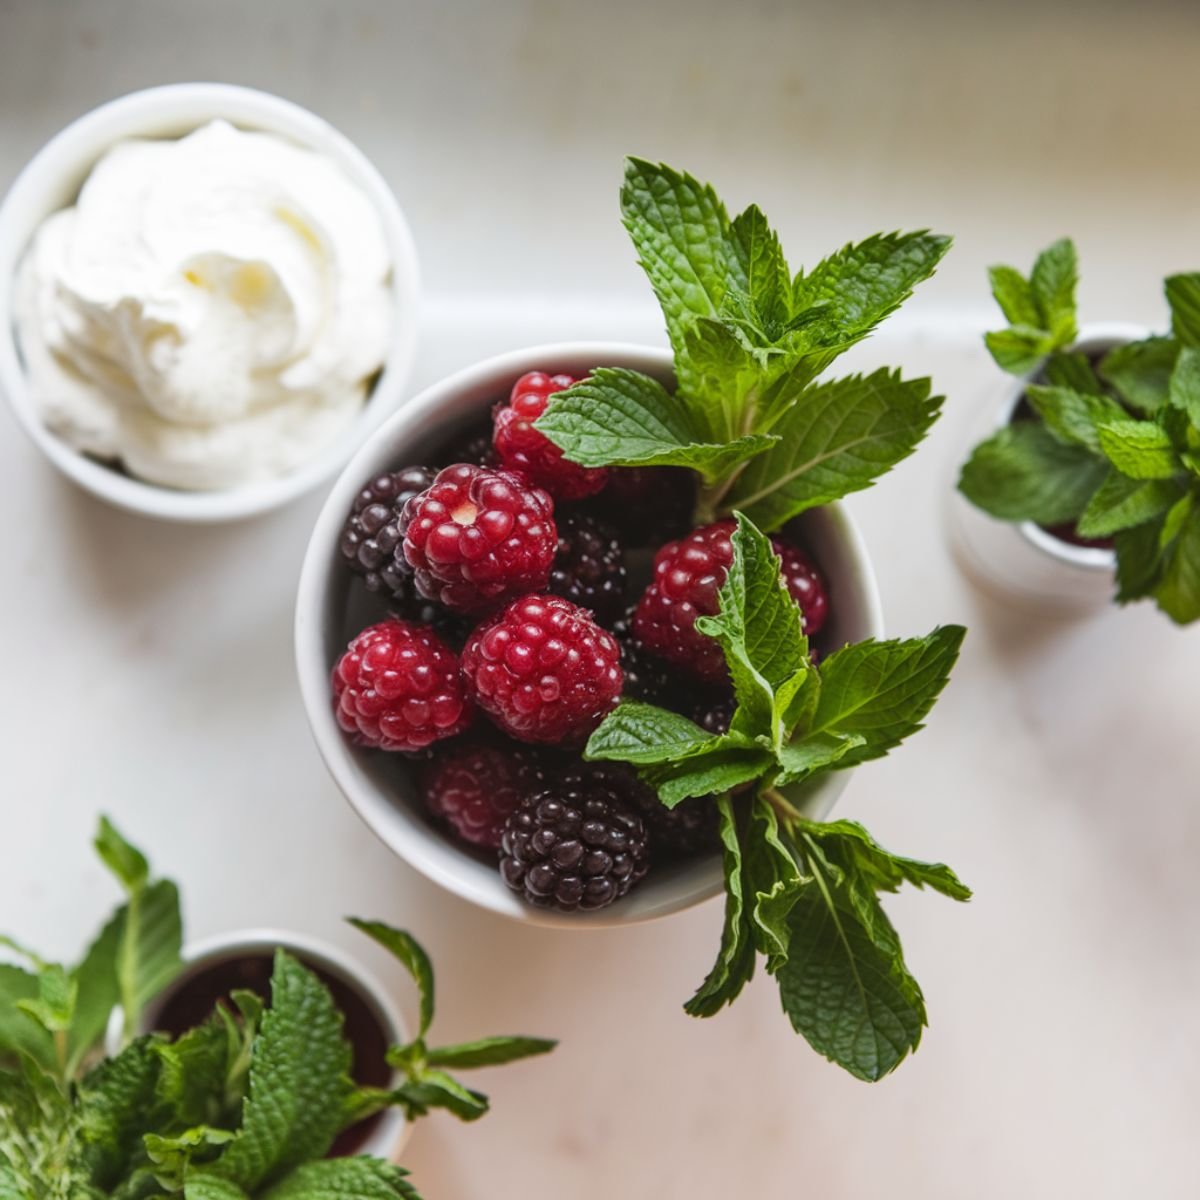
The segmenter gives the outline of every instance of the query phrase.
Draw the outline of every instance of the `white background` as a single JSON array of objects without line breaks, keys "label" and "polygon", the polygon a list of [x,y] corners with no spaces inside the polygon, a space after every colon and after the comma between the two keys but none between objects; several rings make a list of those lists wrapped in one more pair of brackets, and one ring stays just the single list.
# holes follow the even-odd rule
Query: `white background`
[{"label": "white background", "polygon": [[204,77],[253,84],[299,100],[341,126],[381,167],[413,221],[429,295],[415,385],[493,351],[560,336],[661,336],[615,212],[622,153],[661,157],[713,180],[732,203],[761,202],[797,264],[877,229],[928,225],[958,235],[957,249],[896,324],[855,356],[933,375],[948,413],[919,456],[850,504],[874,550],[890,631],[908,635],[952,619],[972,626],[962,663],[928,730],[900,754],[860,771],[841,805],[895,849],[952,862],[978,894],[968,907],[917,893],[889,903],[929,1000],[932,1027],[917,1057],[874,1088],[842,1076],[790,1035],[768,979],[711,1022],[690,1021],[678,1007],[707,970],[718,940],[719,905],[636,930],[575,933],[506,924],[444,894],[389,856],[343,804],[312,749],[293,680],[290,633],[293,586],[319,496],[247,526],[195,530],[156,524],[106,509],[62,481],[0,416],[1,746],[0,924],[55,955],[74,955],[115,895],[87,848],[96,811],[108,810],[184,888],[191,935],[271,923],[335,938],[387,973],[387,966],[338,921],[351,912],[409,925],[434,951],[440,974],[439,1035],[533,1032],[565,1039],[553,1057],[480,1076],[496,1110],[473,1128],[439,1115],[420,1127],[405,1158],[430,1200],[826,1195],[834,1198],[1193,1197],[1198,1189],[1200,910],[1194,884],[1200,840],[1195,740],[1200,698],[1200,631],[1179,632],[1147,608],[1065,622],[980,595],[952,567],[942,529],[947,487],[968,426],[999,384],[977,336],[990,319],[982,269],[1000,258],[1024,264],[1053,236],[1073,232],[1083,252],[1083,316],[1163,323],[1160,276],[1200,265],[1199,13],[1194,4],[801,3],[285,2],[183,4],[156,0],[0,0],[0,187],[59,126],[98,101],[145,84]]}]

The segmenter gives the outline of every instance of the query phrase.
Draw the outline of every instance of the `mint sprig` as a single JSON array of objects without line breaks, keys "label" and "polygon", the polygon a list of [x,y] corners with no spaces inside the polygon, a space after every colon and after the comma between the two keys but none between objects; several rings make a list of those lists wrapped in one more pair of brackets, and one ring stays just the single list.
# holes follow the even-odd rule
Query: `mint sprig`
[{"label": "mint sprig", "polygon": [[626,227],[660,303],[674,354],[675,391],[637,372],[600,366],[591,377],[553,397],[536,426],[572,460],[588,466],[672,465],[693,468],[703,480],[695,517],[700,524],[741,509],[770,531],[804,510],[866,487],[916,449],[941,407],[927,380],[904,381],[894,371],[815,384],[838,356],[868,335],[935,270],[950,240],[927,232],[882,234],[843,248],[808,271],[791,272],[776,235],[755,205],[731,219],[713,188],[667,166],[629,158],[620,202]]},{"label": "mint sprig", "polygon": [[[1200,344],[1200,274],[1178,274],[1167,279],[1164,289],[1171,312],[1171,332],[1115,347],[1094,367],[1085,355],[1069,350],[1076,334],[1073,299],[1077,270],[1073,245],[1065,239],[1040,256],[1028,281],[1010,267],[992,269],[993,292],[1013,327],[988,336],[988,344],[1002,368],[1034,377],[1024,392],[1032,417],[1015,420],[976,446],[962,469],[958,488],[972,503],[996,518],[1051,526],[1070,522],[1083,538],[1112,538],[1117,560],[1117,603],[1150,597],[1178,624],[1200,620]],[[1027,323],[1037,315],[1036,338]],[[1018,355],[1011,348],[1023,339],[1024,350]]]},{"label": "mint sprig", "polygon": [[735,687],[736,707],[728,734],[713,735],[680,716],[641,702],[624,702],[601,724],[588,743],[585,758],[629,762],[668,807],[688,796],[712,795],[718,809],[727,900],[720,949],[710,974],[684,1008],[694,1016],[710,1016],[735,999],[752,976],[759,955],[779,983],[784,1007],[795,1028],[819,1051],[861,1079],[880,1079],[916,1046],[927,1019],[921,995],[905,964],[900,942],[878,903],[878,893],[894,891],[905,881],[964,901],[970,894],[947,867],[891,855],[853,822],[818,823],[805,814],[813,779],[883,756],[920,728],[947,680],[966,631],[950,625],[919,639],[860,643],[841,648],[818,666],[811,661],[798,607],[783,585],[769,539],[740,512],[733,538],[733,561],[719,595],[719,615],[698,621],[697,628],[720,643]]}]

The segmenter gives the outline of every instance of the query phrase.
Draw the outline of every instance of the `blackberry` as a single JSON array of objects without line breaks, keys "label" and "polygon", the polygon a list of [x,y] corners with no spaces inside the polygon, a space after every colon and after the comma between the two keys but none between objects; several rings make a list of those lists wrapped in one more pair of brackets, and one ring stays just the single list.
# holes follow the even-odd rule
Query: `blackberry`
[{"label": "blackberry", "polygon": [[665,661],[641,649],[633,635],[631,625],[633,609],[629,610],[610,627],[620,649],[622,670],[624,674],[623,696],[674,709],[678,708],[680,691],[677,674]]},{"label": "blackberry", "polygon": [[414,598],[413,571],[403,556],[400,523],[401,512],[408,500],[426,490],[433,482],[436,473],[422,466],[411,466],[398,471],[379,475],[362,488],[344,524],[339,544],[341,554],[349,569],[362,577],[368,590],[388,596],[406,606]]},{"label": "blackberry", "polygon": [[649,841],[645,822],[636,807],[604,778],[565,777],[529,796],[507,819],[501,841],[500,870],[505,883],[532,905],[567,911],[603,909],[628,893],[646,874],[649,863]]},{"label": "blackberry", "polygon": [[717,735],[727,732],[731,723],[736,704],[734,696],[727,690],[712,690],[701,696],[696,703],[691,715],[693,720],[708,732]]},{"label": "blackberry", "polygon": [[493,444],[493,424],[490,414],[483,422],[475,422],[448,444],[445,449],[436,456],[437,461],[446,465],[465,463],[472,465],[491,467],[497,465],[498,461]]},{"label": "blackberry", "polygon": [[578,512],[557,514],[558,545],[549,583],[550,591],[592,612],[600,623],[609,626],[622,614],[625,598],[626,568],[623,550],[616,531],[610,526],[594,518]]},{"label": "blackberry", "polygon": [[689,798],[671,809],[662,804],[654,790],[640,780],[633,768],[621,763],[607,763],[584,768],[585,774],[581,782],[599,778],[622,795],[637,808],[645,823],[649,835],[652,860],[665,860],[694,857],[700,854],[714,852],[719,849],[718,814],[715,795]]},{"label": "blackberry", "polygon": [[591,504],[596,514],[612,524],[630,547],[656,547],[682,536],[692,527],[692,516],[696,501],[697,477],[691,469],[675,467],[635,467],[631,468],[610,468],[607,485]]}]

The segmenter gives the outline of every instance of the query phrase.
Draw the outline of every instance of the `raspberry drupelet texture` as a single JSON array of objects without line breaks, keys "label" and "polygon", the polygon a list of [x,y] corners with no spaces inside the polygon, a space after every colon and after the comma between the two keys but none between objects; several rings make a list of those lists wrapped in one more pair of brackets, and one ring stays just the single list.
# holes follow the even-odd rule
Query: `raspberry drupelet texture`
[{"label": "raspberry drupelet texture", "polygon": [[546,588],[558,543],[550,496],[518,473],[458,463],[440,471],[429,488],[406,503],[402,518],[403,554],[414,570],[415,585],[420,594],[458,612],[481,612],[517,595]]},{"label": "raspberry drupelet texture", "polygon": [[393,618],[371,626],[355,637],[334,668],[332,682],[338,724],[360,744],[390,751],[417,753],[439,740],[461,733],[471,722],[473,710],[462,683],[457,657],[430,628],[416,623]]},{"label": "raspberry drupelet texture", "polygon": [[455,743],[437,751],[422,773],[422,792],[426,806],[435,817],[446,823],[461,841],[485,849],[499,849],[505,821],[531,792],[545,782],[545,773],[533,752],[516,746],[501,746],[486,742],[470,741],[463,745]]},{"label": "raspberry drupelet texture", "polygon": [[558,547],[550,578],[549,590],[592,612],[598,621],[607,626],[620,617],[625,604],[626,565],[621,543],[614,529],[595,518],[576,512],[557,515]]},{"label": "raspberry drupelet texture", "polygon": [[376,477],[361,489],[345,522],[339,544],[340,552],[349,569],[362,577],[368,590],[406,604],[415,597],[412,568],[405,559],[401,548],[402,536],[400,529],[401,514],[407,501],[433,484],[435,473],[427,467],[413,466]]},{"label": "raspberry drupelet texture", "polygon": [[568,911],[601,909],[621,898],[644,877],[649,865],[649,841],[645,823],[637,809],[604,779],[561,778],[526,799],[507,819],[500,849],[500,870],[506,884],[533,905]]},{"label": "raspberry drupelet texture", "polygon": [[500,729],[519,740],[532,743],[580,744],[618,702],[623,683],[619,649],[612,635],[597,625],[588,612],[559,597],[534,593],[518,599],[474,630],[464,647],[461,666],[468,693]]},{"label": "raspberry drupelet texture", "polygon": [[593,495],[603,488],[608,477],[607,468],[585,468],[564,458],[563,451],[534,427],[534,423],[545,411],[551,394],[566,389],[578,381],[569,375],[533,371],[518,379],[507,402],[497,406],[494,412],[494,447],[501,464],[507,468],[524,472],[533,482],[549,491],[557,500],[570,501]]},{"label": "raspberry drupelet texture", "polygon": [[[726,664],[718,643],[694,629],[697,616],[717,614],[719,605],[718,594],[733,560],[732,536],[737,525],[730,519],[696,529],[682,538],[663,546],[654,557],[654,577],[637,605],[632,622],[634,634],[640,645],[697,679],[715,683],[727,678]],[[774,536],[772,544],[782,560],[782,578],[801,608],[806,633],[815,633],[826,620],[828,608],[824,585],[809,559],[795,547]],[[807,615],[807,610],[814,612],[815,624]]]}]

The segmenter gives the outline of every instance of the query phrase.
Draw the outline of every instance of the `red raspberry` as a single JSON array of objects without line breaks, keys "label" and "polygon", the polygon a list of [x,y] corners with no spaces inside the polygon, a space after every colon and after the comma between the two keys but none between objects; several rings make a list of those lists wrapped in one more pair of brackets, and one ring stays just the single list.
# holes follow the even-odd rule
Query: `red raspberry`
[{"label": "red raspberry", "polygon": [[515,383],[508,403],[498,405],[494,413],[494,447],[502,465],[510,469],[523,471],[537,484],[549,491],[557,500],[568,501],[581,499],[599,492],[604,486],[608,476],[607,468],[585,468],[564,458],[563,451],[532,425],[545,411],[550,395],[568,388],[578,380],[564,374],[551,376],[537,370],[524,375]]},{"label": "red raspberry", "polygon": [[447,823],[463,842],[488,849],[498,849],[506,820],[532,790],[544,782],[544,773],[528,751],[476,742],[465,746],[453,745],[439,752],[423,772],[422,785],[425,803],[434,816]]},{"label": "red raspberry", "polygon": [[413,568],[418,592],[458,612],[484,611],[518,594],[545,588],[558,545],[551,498],[518,473],[458,463],[440,471],[430,487],[406,503],[402,518],[404,555]]},{"label": "red raspberry", "polygon": [[534,743],[579,743],[594,729],[619,700],[623,682],[619,649],[612,635],[598,626],[586,611],[558,596],[528,595],[515,601],[471,633],[463,652],[462,669],[469,694],[502,730],[519,740]]},{"label": "red raspberry", "polygon": [[393,751],[418,752],[438,740],[460,733],[469,725],[474,711],[465,694],[455,655],[428,626],[392,618],[363,630],[351,643],[334,668],[332,679],[337,722],[358,744]]},{"label": "red raspberry", "polygon": [[[718,682],[728,678],[724,658],[718,643],[695,630],[695,621],[699,615],[715,615],[719,609],[718,594],[733,559],[732,535],[736,527],[734,520],[726,520],[694,530],[683,538],[663,546],[654,557],[654,576],[638,604],[633,617],[633,632],[642,646],[690,675],[709,682]],[[797,602],[813,611],[817,629],[825,622],[828,607],[823,585],[811,562],[796,548],[776,537],[771,542],[782,560],[784,580]],[[816,632],[805,616],[805,632]]]}]

